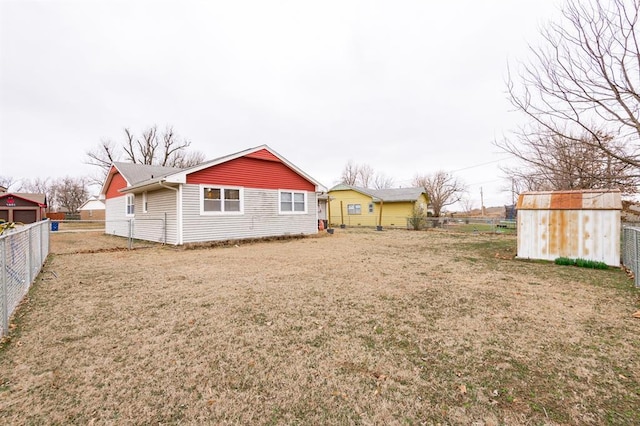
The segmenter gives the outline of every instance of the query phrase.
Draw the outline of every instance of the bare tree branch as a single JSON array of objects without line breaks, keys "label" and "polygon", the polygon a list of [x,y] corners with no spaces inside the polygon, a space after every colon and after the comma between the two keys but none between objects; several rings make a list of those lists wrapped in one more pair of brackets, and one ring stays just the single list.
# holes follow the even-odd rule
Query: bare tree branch
[{"label": "bare tree branch", "polygon": [[[574,136],[568,139],[554,133],[527,139],[522,138],[516,143],[506,140],[494,144],[514,156],[522,163],[520,167],[501,169],[518,189],[518,193],[522,191],[553,190],[596,189],[618,188],[625,194],[636,193],[640,178],[636,167],[602,151],[594,149],[590,134],[585,134],[582,138]],[[624,147],[618,146],[612,136],[599,135],[601,142],[608,151],[622,153]]]},{"label": "bare tree branch", "polygon": [[[583,1],[569,0],[563,10],[562,21],[549,24],[542,32],[544,43],[543,47],[529,47],[533,57],[529,63],[519,63],[517,76],[509,70],[507,86],[509,98],[514,107],[531,119],[531,124],[515,132],[525,140],[533,140],[540,134],[554,134],[564,139],[588,145],[614,160],[627,163],[636,168],[640,167],[640,61],[638,21],[640,10],[640,0],[593,0]],[[609,143],[612,136],[616,144]]]},{"label": "bare tree branch", "polygon": [[464,183],[445,171],[438,171],[429,175],[415,175],[413,182],[414,186],[425,188],[428,195],[430,203],[434,211],[434,217],[440,217],[444,207],[454,204],[462,199],[467,189]]},{"label": "bare tree branch", "polygon": [[108,140],[102,142],[95,150],[87,152],[87,163],[99,167],[100,171],[99,176],[91,178],[92,183],[102,184],[113,162],[122,160],[139,164],[158,165],[182,168],[190,167],[204,162],[204,154],[198,151],[187,151],[192,142],[180,139],[171,126],[167,127],[164,133],[158,134],[157,126],[153,125],[141,133],[141,138],[137,138],[128,128],[124,128],[125,140],[120,147]]},{"label": "bare tree branch", "polygon": [[349,160],[343,169],[341,175],[340,179],[340,183],[352,186],[356,185],[358,181],[358,176],[359,166],[351,160]]},{"label": "bare tree branch", "polygon": [[394,183],[393,179],[380,172],[376,173],[374,169],[369,164],[357,164],[350,160],[344,167],[340,179],[340,183],[346,184],[352,186],[356,186],[364,188],[384,189],[392,187]]}]

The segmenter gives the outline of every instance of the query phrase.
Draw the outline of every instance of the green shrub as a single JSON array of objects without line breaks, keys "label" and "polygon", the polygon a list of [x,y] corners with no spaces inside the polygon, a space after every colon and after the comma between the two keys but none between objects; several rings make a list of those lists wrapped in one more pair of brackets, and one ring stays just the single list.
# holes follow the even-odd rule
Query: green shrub
[{"label": "green shrub", "polygon": [[608,265],[607,264],[603,262],[584,259],[580,258],[576,259],[576,266],[581,267],[595,269],[608,269]]},{"label": "green shrub", "polygon": [[607,269],[610,267],[606,263],[602,262],[579,258],[575,259],[564,257],[560,257],[555,259],[555,264],[560,265],[575,266],[594,269]]},{"label": "green shrub", "polygon": [[423,229],[426,225],[426,218],[427,216],[424,209],[416,203],[413,208],[411,216],[408,219],[408,224],[412,229],[417,230]]}]

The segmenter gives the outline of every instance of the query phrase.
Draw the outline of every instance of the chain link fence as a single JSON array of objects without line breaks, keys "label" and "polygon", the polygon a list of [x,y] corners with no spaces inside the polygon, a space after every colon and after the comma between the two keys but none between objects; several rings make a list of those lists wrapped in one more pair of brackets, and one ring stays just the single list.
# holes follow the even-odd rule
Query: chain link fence
[{"label": "chain link fence", "polygon": [[[151,247],[159,243],[164,243],[167,238],[166,220],[162,218],[145,218],[137,219],[112,220],[108,221],[102,220],[51,220],[51,226],[52,236],[54,236],[54,252],[62,248],[65,253],[95,251],[123,248],[130,249]],[[76,244],[57,244],[57,242],[68,243],[76,240]]]},{"label": "chain link fence", "polygon": [[622,231],[622,262],[624,266],[633,272],[634,276],[634,282],[636,287],[640,287],[640,261],[639,257],[640,253],[640,227],[632,226],[623,226]]},{"label": "chain link fence", "polygon": [[517,230],[516,220],[512,220],[499,218],[473,217],[465,217],[458,216],[454,217],[432,217],[416,219],[411,217],[407,218],[406,229],[415,229],[436,228],[461,232],[490,233],[497,233],[516,234]]},{"label": "chain link fence", "polygon": [[49,253],[49,219],[32,224],[21,226],[7,230],[0,238],[0,336],[6,335],[9,330],[9,318],[26,294],[38,275]]}]

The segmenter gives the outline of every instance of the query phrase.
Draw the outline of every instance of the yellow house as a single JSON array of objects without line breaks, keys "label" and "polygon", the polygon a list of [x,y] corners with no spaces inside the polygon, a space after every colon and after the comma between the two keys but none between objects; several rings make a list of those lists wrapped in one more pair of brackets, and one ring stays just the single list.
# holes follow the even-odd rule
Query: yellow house
[{"label": "yellow house", "polygon": [[330,215],[329,220],[330,226],[358,226],[407,227],[407,220],[412,214],[415,205],[420,206],[426,211],[428,204],[428,196],[424,188],[407,188],[373,189],[356,187],[344,184],[339,184],[328,191],[329,200],[327,210]]}]

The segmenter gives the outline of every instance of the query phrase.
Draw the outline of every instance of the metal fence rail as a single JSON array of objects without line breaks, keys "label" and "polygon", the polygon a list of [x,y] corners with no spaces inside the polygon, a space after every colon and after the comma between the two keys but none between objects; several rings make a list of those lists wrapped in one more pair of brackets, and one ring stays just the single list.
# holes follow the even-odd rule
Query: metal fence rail
[{"label": "metal fence rail", "polygon": [[20,302],[27,293],[31,285],[39,273],[49,253],[49,219],[29,225],[19,226],[14,229],[9,230],[0,236],[0,336],[6,335],[9,330],[9,319]]},{"label": "metal fence rail", "polygon": [[636,287],[640,287],[640,261],[639,257],[640,253],[640,228],[636,227],[624,226],[622,229],[622,262],[624,266],[633,272],[634,276],[634,282]]}]

